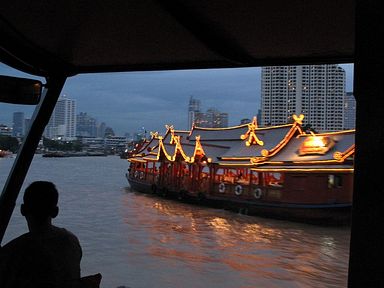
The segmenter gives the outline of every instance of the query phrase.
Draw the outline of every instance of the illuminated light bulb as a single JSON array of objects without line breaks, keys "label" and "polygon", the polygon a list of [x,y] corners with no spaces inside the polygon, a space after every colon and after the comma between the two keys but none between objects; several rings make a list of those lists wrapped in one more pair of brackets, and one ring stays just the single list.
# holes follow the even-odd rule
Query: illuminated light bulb
[{"label": "illuminated light bulb", "polygon": [[311,137],[310,137],[308,142],[308,146],[317,147],[325,147],[326,145],[323,137],[313,136]]}]

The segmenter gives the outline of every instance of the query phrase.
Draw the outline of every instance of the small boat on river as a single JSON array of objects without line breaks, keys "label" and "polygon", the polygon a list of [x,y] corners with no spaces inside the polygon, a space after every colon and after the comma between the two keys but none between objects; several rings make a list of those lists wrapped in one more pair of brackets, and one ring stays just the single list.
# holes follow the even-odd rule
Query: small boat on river
[{"label": "small boat on river", "polygon": [[130,165],[126,176],[132,189],[141,192],[155,194],[236,211],[241,213],[320,224],[344,224],[349,222],[352,200],[355,144],[354,143],[355,130],[349,130],[326,133],[306,133],[302,128],[303,115],[293,116],[292,124],[259,128],[255,117],[251,123],[227,128],[206,128],[194,127],[189,131],[175,130],[173,126],[168,126],[165,135],[161,136],[157,133],[151,133],[152,138],[128,158]]},{"label": "small boat on river", "polygon": [[0,158],[3,158],[12,156],[12,152],[5,150],[1,150],[0,148]]}]

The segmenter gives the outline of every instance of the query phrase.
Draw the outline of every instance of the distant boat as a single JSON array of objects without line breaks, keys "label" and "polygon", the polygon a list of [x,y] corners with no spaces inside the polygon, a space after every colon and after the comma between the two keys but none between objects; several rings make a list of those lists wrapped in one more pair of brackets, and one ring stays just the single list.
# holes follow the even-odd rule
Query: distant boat
[{"label": "distant boat", "polygon": [[5,150],[1,150],[0,148],[0,158],[9,157],[13,155],[13,153],[9,151]]},{"label": "distant boat", "polygon": [[178,131],[169,125],[163,137],[154,132],[150,141],[128,159],[130,165],[126,176],[132,189],[142,192],[157,194],[233,210],[245,214],[256,215],[314,223],[334,224],[349,223],[352,202],[353,180],[353,164],[355,148],[354,140],[355,130],[350,130],[323,134],[305,133],[301,127],[303,116],[294,116],[294,122],[290,124],[261,128],[257,126],[256,118],[250,123],[228,128],[206,128],[192,127],[191,131]]},{"label": "distant boat", "polygon": [[48,157],[46,158],[57,157],[68,157],[66,153],[62,151],[52,151],[54,152],[49,152],[43,153],[42,157]]}]

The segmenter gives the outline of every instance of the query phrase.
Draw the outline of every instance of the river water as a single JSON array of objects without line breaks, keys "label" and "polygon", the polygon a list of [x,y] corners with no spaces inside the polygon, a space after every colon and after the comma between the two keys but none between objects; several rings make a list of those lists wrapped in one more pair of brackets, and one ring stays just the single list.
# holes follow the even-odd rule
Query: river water
[{"label": "river water", "polygon": [[[22,190],[34,180],[49,180],[56,184],[60,193],[59,205],[60,211],[59,215],[54,221],[55,225],[65,227],[77,235],[83,247],[82,274],[86,275],[100,272],[103,276],[101,287],[115,288],[121,286],[136,288],[146,287],[169,288],[204,288],[293,287],[346,287],[348,266],[350,231],[349,227],[322,227],[242,215],[227,211],[189,205],[131,191],[124,175],[129,164],[117,156],[97,157],[44,158],[36,154]],[[5,236],[4,243],[27,230],[24,218],[20,214],[21,193]],[[0,184],[2,188],[14,160],[13,158],[0,158]]]}]

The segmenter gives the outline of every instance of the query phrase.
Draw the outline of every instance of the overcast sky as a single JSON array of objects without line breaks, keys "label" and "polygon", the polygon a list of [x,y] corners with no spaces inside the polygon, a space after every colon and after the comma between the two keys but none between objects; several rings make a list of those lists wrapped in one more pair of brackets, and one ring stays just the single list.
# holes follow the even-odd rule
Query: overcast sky
[{"label": "overcast sky", "polygon": [[[62,92],[69,98],[76,100],[77,106],[77,113],[84,112],[113,128],[118,136],[127,132],[132,133],[140,131],[143,127],[148,131],[165,132],[164,124],[172,124],[177,129],[187,129],[187,117],[188,103],[191,96],[200,100],[203,112],[212,107],[229,114],[229,125],[238,125],[243,118],[251,118],[256,115],[260,105],[260,68],[241,68],[235,69],[182,70],[178,71],[140,72],[97,74],[88,74],[71,77],[67,81]],[[25,112],[27,118],[31,116],[33,111],[30,107],[0,103],[0,124],[12,125],[12,113],[18,111]],[[347,80],[346,91],[352,91],[353,65],[340,65],[346,70]],[[0,63],[0,74],[27,77],[32,77],[14,70]]]}]

